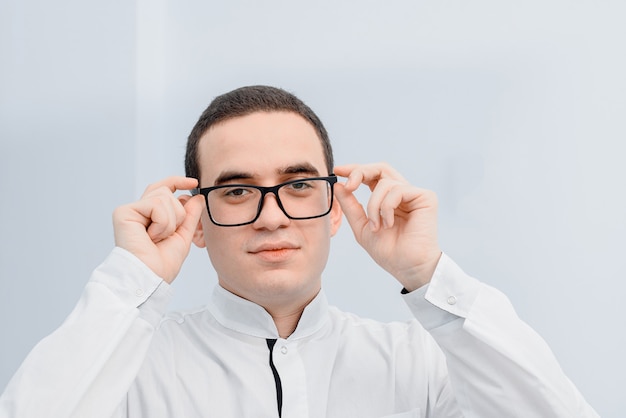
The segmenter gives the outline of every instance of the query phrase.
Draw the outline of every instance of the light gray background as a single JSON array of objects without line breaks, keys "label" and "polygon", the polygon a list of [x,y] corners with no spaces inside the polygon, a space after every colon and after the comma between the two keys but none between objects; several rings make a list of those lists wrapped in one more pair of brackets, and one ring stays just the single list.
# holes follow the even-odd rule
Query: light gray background
[{"label": "light gray background", "polygon": [[[274,84],[296,93],[319,113],[334,141],[337,164],[387,160],[414,183],[439,192],[441,246],[469,273],[509,294],[520,315],[548,340],[566,372],[603,417],[619,417],[626,410],[625,323],[621,308],[625,293],[626,173],[623,144],[626,137],[626,7],[623,2],[543,2],[378,0],[304,3],[289,1],[241,2],[118,0],[98,3],[78,1],[0,0],[0,336],[0,387],[4,387],[31,347],[60,324],[74,305],[90,273],[113,246],[110,212],[118,205],[136,199],[148,183],[181,172],[185,137],[212,97],[244,84]],[[372,262],[354,242],[346,222],[335,241],[324,281],[331,302],[349,311],[386,321],[408,318],[398,295],[399,285]],[[177,283],[173,310],[204,304],[215,279],[203,250],[194,249]]]}]

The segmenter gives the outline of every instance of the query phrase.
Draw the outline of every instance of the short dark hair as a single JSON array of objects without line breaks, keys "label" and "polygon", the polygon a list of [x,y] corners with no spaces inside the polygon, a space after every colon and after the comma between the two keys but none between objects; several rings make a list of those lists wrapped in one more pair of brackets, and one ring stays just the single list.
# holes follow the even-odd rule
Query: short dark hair
[{"label": "short dark hair", "polygon": [[332,149],[327,131],[318,117],[307,105],[294,95],[280,88],[259,85],[239,88],[219,96],[215,98],[201,115],[188,137],[185,159],[185,169],[187,177],[200,179],[200,167],[198,159],[198,145],[201,138],[212,126],[230,119],[247,115],[257,112],[292,112],[301,116],[314,127],[322,144],[326,165],[330,175],[334,165]]}]

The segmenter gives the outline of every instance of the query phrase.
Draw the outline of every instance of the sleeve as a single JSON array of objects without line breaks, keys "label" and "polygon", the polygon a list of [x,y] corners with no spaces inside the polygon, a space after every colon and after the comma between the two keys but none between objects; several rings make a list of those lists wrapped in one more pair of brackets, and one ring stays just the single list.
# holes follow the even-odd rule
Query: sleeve
[{"label": "sleeve", "polygon": [[132,254],[120,248],[115,248],[106,260],[93,273],[77,305],[62,325],[35,346],[11,380],[0,398],[0,418],[39,418],[44,417],[59,418],[82,417],[99,418],[124,417],[124,410],[120,407],[145,357],[153,335],[170,299],[170,287]]},{"label": "sleeve", "polygon": [[467,275],[444,253],[429,285],[404,295],[405,301],[415,316],[430,333],[445,354],[454,395],[465,417],[517,416],[526,418],[537,417],[573,417],[590,418],[599,416],[586,402],[573,384],[565,375],[547,344],[540,336],[517,316],[508,298],[500,292]]}]

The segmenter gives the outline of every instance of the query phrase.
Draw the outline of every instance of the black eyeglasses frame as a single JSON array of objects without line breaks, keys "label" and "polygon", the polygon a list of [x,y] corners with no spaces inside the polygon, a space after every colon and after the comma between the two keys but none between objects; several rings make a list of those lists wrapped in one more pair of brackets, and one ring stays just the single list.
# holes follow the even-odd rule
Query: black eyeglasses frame
[{"label": "black eyeglasses frame", "polygon": [[[191,190],[192,195],[202,194],[205,199],[205,205],[211,221],[214,224],[221,227],[231,227],[247,225],[255,222],[259,218],[265,200],[265,196],[269,193],[273,193],[277,203],[282,212],[290,219],[295,220],[303,220],[319,218],[328,215],[332,209],[334,201],[334,185],[338,180],[336,174],[330,174],[329,176],[315,177],[306,177],[288,181],[274,186],[269,187],[246,184],[228,184],[215,186],[204,188],[196,188]],[[236,224],[222,224],[215,221],[212,216],[208,201],[208,194],[214,190],[224,188],[231,188],[234,187],[242,187],[258,189],[261,193],[256,215],[253,219],[247,222]],[[329,209],[324,213],[319,215],[308,217],[294,217],[288,214],[283,205],[278,194],[278,190],[282,187],[287,185],[310,180],[324,180],[328,182],[330,187],[330,200]]]}]

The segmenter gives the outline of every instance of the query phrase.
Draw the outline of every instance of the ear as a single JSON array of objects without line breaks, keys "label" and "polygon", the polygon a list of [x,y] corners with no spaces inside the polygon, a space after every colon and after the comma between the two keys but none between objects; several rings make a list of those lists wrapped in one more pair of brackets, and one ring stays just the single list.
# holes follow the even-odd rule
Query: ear
[{"label": "ear", "polygon": [[334,236],[337,232],[342,222],[343,214],[341,207],[338,201],[335,199],[332,206],[331,211],[329,215],[331,224],[331,236]]},{"label": "ear", "polygon": [[[204,236],[202,224],[202,215],[197,224],[192,237],[192,241],[196,246],[203,249],[206,245],[204,240]],[[192,197],[188,195],[182,195],[178,197],[180,202],[184,205]]]},{"label": "ear", "polygon": [[202,217],[198,222],[192,238],[192,242],[199,248],[203,248],[206,247],[206,243],[204,239],[204,235],[202,223]]}]

